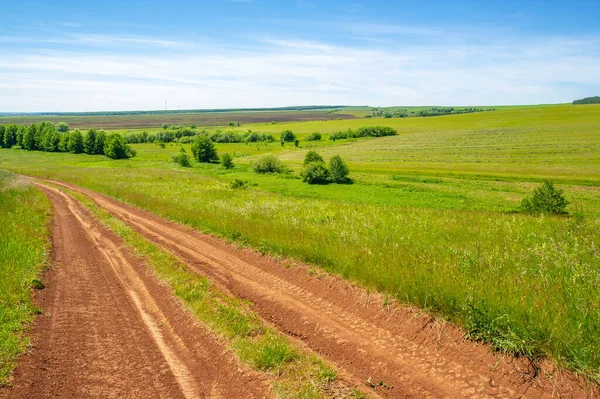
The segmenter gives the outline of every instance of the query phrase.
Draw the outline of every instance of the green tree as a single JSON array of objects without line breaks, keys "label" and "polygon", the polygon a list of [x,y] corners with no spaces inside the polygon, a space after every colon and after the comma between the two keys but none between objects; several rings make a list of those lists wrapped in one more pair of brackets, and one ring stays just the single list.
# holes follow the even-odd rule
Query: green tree
[{"label": "green tree", "polygon": [[10,148],[17,143],[17,133],[19,129],[18,125],[9,125],[5,127],[3,140],[0,136],[0,139],[2,147],[6,148]]},{"label": "green tree", "polygon": [[226,169],[230,169],[234,167],[233,159],[231,155],[227,153],[226,153],[221,156],[221,162],[224,168],[225,167]]},{"label": "green tree", "polygon": [[106,138],[106,133],[102,130],[101,130],[97,132],[95,145],[93,154],[101,155],[105,154],[104,149]]},{"label": "green tree", "polygon": [[18,128],[18,130],[16,136],[16,145],[23,147],[22,146],[24,134],[26,131],[26,126],[22,125],[21,124]]},{"label": "green tree", "polygon": [[283,142],[294,142],[296,139],[296,137],[294,133],[290,130],[285,130],[287,131],[283,131],[281,134],[280,140]]},{"label": "green tree", "polygon": [[69,136],[67,148],[69,152],[76,154],[82,153],[84,151],[84,147],[83,136],[79,130],[76,129],[68,134]]},{"label": "green tree", "polygon": [[112,159],[125,159],[130,158],[136,155],[135,151],[126,143],[124,139],[119,133],[114,133],[107,136],[104,145],[104,154],[108,157]]},{"label": "green tree", "polygon": [[23,137],[22,147],[27,150],[30,151],[35,150],[37,149],[35,143],[35,138],[37,131],[37,125],[33,124],[26,129],[26,130]]},{"label": "green tree", "polygon": [[302,170],[300,174],[303,181],[312,184],[326,184],[329,179],[329,172],[324,162],[322,161],[314,161],[304,165]]},{"label": "green tree", "polygon": [[541,186],[535,189],[533,195],[530,197],[523,199],[521,203],[521,210],[527,213],[546,213],[558,215],[565,215],[569,213],[565,210],[569,202],[563,195],[563,191],[555,188],[552,182],[546,180]]},{"label": "green tree", "polygon": [[84,148],[85,153],[91,155],[95,153],[97,133],[95,129],[90,129],[87,133],[83,142]]},{"label": "green tree", "polygon": [[320,154],[313,150],[307,152],[306,156],[305,156],[303,164],[306,165],[309,163],[314,162],[324,162],[324,160]]},{"label": "green tree", "polygon": [[0,147],[4,147],[4,138],[6,127],[4,125],[0,125]]},{"label": "green tree", "polygon": [[45,151],[50,152],[55,152],[59,151],[60,138],[61,138],[60,134],[51,126],[44,129],[42,149]]},{"label": "green tree", "polygon": [[57,131],[61,133],[65,133],[69,132],[70,128],[70,126],[65,122],[60,122],[55,125],[56,132]]},{"label": "green tree", "polygon": [[62,133],[61,135],[60,133],[60,139],[58,149],[61,152],[69,152],[69,146],[70,134],[66,133]]},{"label": "green tree", "polygon": [[191,149],[195,159],[199,162],[208,163],[214,162],[218,162],[219,158],[214,144],[208,136],[201,135],[197,137],[192,145]]},{"label": "green tree", "polygon": [[343,183],[348,181],[349,169],[345,163],[339,155],[335,155],[330,159],[329,166],[329,170],[331,181],[338,183]]}]

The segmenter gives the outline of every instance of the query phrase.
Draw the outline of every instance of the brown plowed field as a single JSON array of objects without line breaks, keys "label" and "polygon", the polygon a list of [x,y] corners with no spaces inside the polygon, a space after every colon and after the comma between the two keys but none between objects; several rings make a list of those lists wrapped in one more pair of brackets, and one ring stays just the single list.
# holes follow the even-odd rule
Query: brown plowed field
[{"label": "brown plowed field", "polygon": [[238,122],[243,124],[260,123],[306,121],[340,119],[355,119],[355,116],[346,114],[331,114],[325,111],[254,111],[252,112],[214,112],[202,113],[121,115],[99,116],[10,116],[0,117],[0,124],[28,124],[48,121],[53,123],[66,122],[73,128],[86,129],[90,128],[105,129],[159,128],[164,123],[173,125],[226,126],[230,122]]},{"label": "brown plowed field", "polygon": [[310,348],[335,364],[346,374],[373,387],[380,396],[394,398],[598,398],[597,388],[584,388],[580,381],[566,373],[553,370],[548,362],[537,373],[527,361],[494,355],[488,346],[465,341],[459,329],[405,307],[383,305],[379,297],[334,277],[312,276],[304,265],[286,268],[285,264],[247,250],[241,251],[219,240],[178,224],[167,221],[141,210],[118,202],[100,194],[70,184],[54,182],[86,195],[115,216],[123,220],[149,239],[176,255],[199,272],[208,276],[232,294],[252,301],[257,312],[284,333],[300,339]]},{"label": "brown plowed field", "polygon": [[268,381],[263,377],[241,365],[219,340],[195,321],[173,296],[169,289],[158,282],[145,264],[124,247],[120,239],[97,222],[83,206],[65,194],[53,188],[41,186],[52,202],[54,210],[52,233],[55,268],[47,273],[48,288],[37,296],[36,301],[45,314],[38,317],[32,330],[33,347],[21,360],[15,374],[12,389],[0,390],[0,397],[29,398],[257,398],[270,397]]}]

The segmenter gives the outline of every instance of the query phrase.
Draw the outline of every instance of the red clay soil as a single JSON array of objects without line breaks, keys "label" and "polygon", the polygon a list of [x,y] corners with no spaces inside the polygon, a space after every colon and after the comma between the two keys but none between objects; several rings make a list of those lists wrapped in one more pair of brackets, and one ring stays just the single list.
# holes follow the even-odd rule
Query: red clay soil
[{"label": "red clay soil", "polygon": [[36,296],[36,302],[44,312],[32,326],[33,348],[20,361],[14,375],[12,388],[0,390],[0,397],[21,398],[200,398],[206,397],[227,398],[262,398],[271,396],[265,378],[239,364],[225,346],[191,316],[174,297],[168,288],[157,281],[146,264],[125,248],[118,237],[98,223],[88,211],[70,197],[55,189],[44,187],[44,191],[53,203],[54,213],[52,232],[55,267],[46,274],[47,288]]},{"label": "red clay soil", "polygon": [[370,386],[372,392],[385,398],[600,398],[597,387],[586,387],[583,382],[567,373],[554,370],[548,361],[537,373],[527,361],[495,355],[488,346],[464,340],[462,331],[457,327],[436,321],[427,315],[406,307],[384,305],[380,297],[334,277],[312,276],[304,264],[286,268],[284,263],[248,250],[240,250],[215,238],[88,190],[70,184],[54,182],[87,195],[113,215],[123,220],[148,238],[179,257],[200,273],[208,276],[232,294],[254,302],[253,309],[283,332],[301,340],[311,349],[335,364],[343,373]]}]

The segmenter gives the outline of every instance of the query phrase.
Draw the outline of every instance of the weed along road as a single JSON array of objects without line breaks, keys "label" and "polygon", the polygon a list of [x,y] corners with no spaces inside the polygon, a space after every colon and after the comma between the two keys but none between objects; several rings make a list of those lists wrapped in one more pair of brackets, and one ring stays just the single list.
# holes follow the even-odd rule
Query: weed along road
[{"label": "weed along road", "polygon": [[55,188],[40,186],[53,204],[52,238],[55,267],[48,272],[48,288],[37,296],[44,314],[38,317],[33,328],[33,347],[21,360],[10,390],[0,391],[0,396],[15,398],[196,398],[207,397],[234,398],[242,391],[245,397],[258,398],[269,397],[268,388],[263,378],[240,364],[221,342],[187,313],[164,286],[158,282],[141,260],[127,249],[116,235],[102,226],[81,204]]},{"label": "weed along road", "polygon": [[598,392],[566,373],[555,371],[550,363],[541,363],[541,370],[524,360],[494,354],[488,346],[466,341],[461,330],[417,311],[383,301],[381,297],[330,276],[310,271],[306,266],[275,260],[250,251],[237,249],[215,238],[72,184],[38,179],[39,185],[53,202],[55,210],[53,237],[57,261],[61,266],[51,272],[52,285],[42,296],[48,317],[40,317],[34,330],[39,342],[16,373],[14,397],[74,396],[121,397],[135,392],[135,397],[268,397],[262,378],[237,364],[232,355],[179,307],[166,289],[154,280],[141,262],[120,248],[119,241],[111,232],[101,227],[76,200],[50,186],[57,185],[84,195],[156,244],[175,255],[197,273],[205,275],[229,294],[252,301],[252,307],[263,319],[310,351],[332,362],[350,381],[358,381],[361,389],[374,397],[397,398],[550,398],[554,397],[583,398],[598,397]]}]

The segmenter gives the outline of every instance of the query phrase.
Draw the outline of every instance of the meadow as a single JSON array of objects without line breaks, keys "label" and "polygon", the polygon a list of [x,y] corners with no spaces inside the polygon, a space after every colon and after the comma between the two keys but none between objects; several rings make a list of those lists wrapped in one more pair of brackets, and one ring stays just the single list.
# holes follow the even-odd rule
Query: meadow
[{"label": "meadow", "polygon": [[[31,175],[60,179],[90,188],[196,228],[276,256],[291,257],[309,263],[463,326],[471,338],[490,342],[499,350],[535,358],[546,357],[596,380],[600,375],[600,294],[597,289],[600,278],[600,106],[559,106],[501,108],[496,111],[426,118],[379,118],[245,125],[235,129],[278,134],[288,128],[297,134],[300,145],[274,143],[242,144],[217,144],[218,152],[234,154],[235,167],[229,171],[217,164],[194,164],[188,169],[171,162],[171,155],[183,148],[190,153],[189,144],[133,144],[139,155],[129,160],[110,160],[102,156],[0,150],[0,168]],[[353,184],[307,185],[297,175],[307,150],[315,149],[327,159],[339,153],[350,167]],[[519,214],[520,201],[545,179],[553,180],[571,202],[567,209],[574,217]],[[328,137],[333,132],[378,124],[396,128],[398,136],[330,141]],[[261,154],[275,153],[291,171],[284,174],[258,175],[249,167]],[[248,189],[230,189],[229,182],[236,178],[247,182]],[[323,133],[323,141],[307,142],[303,138],[316,131]]]},{"label": "meadow", "polygon": [[37,311],[31,300],[32,286],[40,287],[37,279],[49,260],[48,222],[50,203],[42,193],[35,189],[21,177],[0,171],[0,369],[0,387],[8,382],[9,375],[14,366],[15,357],[28,348],[29,340],[25,333],[27,326]]}]

